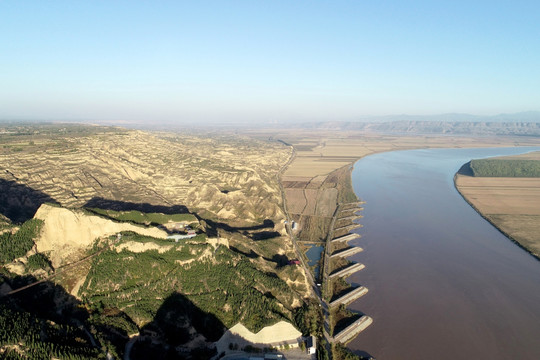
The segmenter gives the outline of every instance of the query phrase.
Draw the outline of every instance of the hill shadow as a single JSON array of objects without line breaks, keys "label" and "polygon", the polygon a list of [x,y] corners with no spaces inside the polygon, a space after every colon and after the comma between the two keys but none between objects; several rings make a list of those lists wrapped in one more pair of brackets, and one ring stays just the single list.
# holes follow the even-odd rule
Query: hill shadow
[{"label": "hill shadow", "polygon": [[233,246],[228,247],[234,252],[235,252],[243,256],[245,256],[251,259],[255,259],[261,256],[259,255],[251,249],[250,248],[250,252],[245,252]]},{"label": "hill shadow", "polygon": [[189,214],[190,212],[186,206],[182,205],[175,205],[171,206],[161,205],[155,205],[148,203],[138,203],[107,199],[99,197],[94,197],[87,202],[83,207],[90,208],[99,208],[104,210],[125,211],[130,211],[134,210],[146,213],[162,213],[167,215],[178,214]]},{"label": "hill shadow", "polygon": [[224,230],[228,232],[241,232],[245,235],[247,231],[252,231],[265,229],[269,228],[273,229],[275,225],[273,221],[269,219],[265,219],[261,224],[251,226],[241,227],[235,227],[225,223],[203,218],[201,216],[194,214],[200,221],[205,221],[209,228],[214,230],[217,236],[217,230],[220,229]]},{"label": "hill shadow", "polygon": [[366,314],[364,313],[359,311],[353,310],[347,308],[348,316],[337,321],[337,322],[334,327],[334,330],[332,335],[335,336],[352,324],[358,320],[363,316]]},{"label": "hill shadow", "polygon": [[360,357],[360,360],[375,360],[375,359],[371,354],[367,352],[362,350],[358,350],[353,352],[354,354]]},{"label": "hill shadow", "polygon": [[286,255],[276,254],[271,258],[263,258],[267,261],[273,262],[276,263],[276,266],[278,269],[289,265],[289,262],[290,260]]},{"label": "hill shadow", "polygon": [[[14,293],[4,292],[0,297],[0,321],[4,315],[19,318],[18,323],[38,324],[35,337],[37,346],[40,342],[58,344],[64,346],[68,354],[91,354],[90,358],[96,358],[100,354],[110,353],[116,358],[124,358],[127,351],[131,360],[155,358],[164,359],[209,359],[217,354],[213,343],[220,339],[227,329],[223,323],[214,315],[202,310],[185,296],[179,293],[173,293],[166,298],[157,311],[152,321],[139,329],[130,317],[117,308],[105,306],[102,302],[83,303],[69,293],[61,286],[49,281],[39,282],[34,276],[19,276],[9,277],[0,275],[3,284],[7,284],[11,289],[16,290],[34,283],[36,285]],[[139,331],[139,336],[129,338],[134,331]]]},{"label": "hill shadow", "polygon": [[9,278],[2,276],[3,279],[14,291],[30,284],[37,283],[37,284],[24,290],[3,296],[0,299],[7,301],[11,301],[11,304],[38,317],[47,319],[60,324],[69,324],[74,320],[82,322],[86,321],[89,316],[87,311],[81,306],[81,302],[76,298],[70,294],[61,286],[49,281],[38,283],[38,279],[30,275],[18,276]]},{"label": "hill shadow", "polygon": [[[203,311],[181,293],[174,293],[168,296],[157,311],[154,320],[141,328],[140,335],[135,341],[129,353],[130,360],[155,358],[164,359],[208,359],[217,354],[215,349],[206,345],[218,341],[227,329],[224,325],[215,315]],[[200,346],[193,345],[197,342]]]},{"label": "hill shadow", "polygon": [[[79,300],[65,291],[63,287],[50,281],[38,282],[38,279],[32,276],[12,276],[0,275],[3,284],[4,290],[0,298],[0,315],[2,323],[6,324],[10,317],[16,319],[14,328],[10,330],[10,342],[16,343],[31,338],[33,342],[27,343],[29,353],[41,358],[40,354],[46,358],[50,357],[49,349],[62,347],[64,355],[68,355],[77,358],[94,358],[103,353],[101,349],[100,341],[89,332],[90,327],[88,323],[89,313]],[[6,291],[6,287],[16,290],[35,283],[35,285],[18,292],[10,293]]]},{"label": "hill shadow", "polygon": [[265,229],[274,229],[275,223],[269,219],[265,219],[261,224],[249,226],[243,226],[237,227],[221,222],[203,218],[197,214],[193,214],[198,218],[198,220],[205,223],[208,236],[218,236],[220,230],[222,230],[231,233],[238,233],[249,238],[254,241],[261,241],[281,236],[280,232],[274,231],[263,230]]},{"label": "hill shadow", "polygon": [[[171,206],[161,205],[155,205],[147,203],[138,203],[107,199],[99,197],[94,197],[86,203],[83,207],[91,211],[93,207],[105,210],[122,211],[140,211],[146,213],[161,213],[169,215],[176,214],[193,214],[204,227],[206,234],[210,237],[218,237],[221,230],[231,233],[239,233],[249,238],[254,241],[261,241],[271,239],[282,235],[276,231],[263,230],[266,229],[274,229],[275,224],[271,219],[266,219],[260,224],[249,226],[242,226],[238,227],[232,226],[226,223],[204,218],[196,213],[190,212],[188,208],[184,205],[175,205]],[[153,224],[170,233],[175,233],[158,224]]]},{"label": "hill shadow", "polygon": [[97,208],[105,210],[124,211],[140,211],[146,213],[161,213],[169,215],[176,214],[193,214],[205,227],[207,235],[211,237],[217,237],[220,229],[232,233],[240,233],[255,241],[267,240],[282,235],[276,231],[258,231],[266,229],[273,229],[275,224],[272,220],[266,219],[260,224],[249,226],[242,226],[238,227],[232,226],[226,223],[204,218],[198,214],[190,212],[188,208],[184,205],[174,205],[170,206],[162,205],[155,205],[147,203],[138,203],[107,199],[99,197],[94,197],[86,203],[83,207],[88,208]]},{"label": "hill shadow", "polygon": [[44,203],[50,203],[59,204],[56,200],[50,196],[40,191],[14,181],[0,179],[0,213],[1,213],[15,223],[21,223],[32,218],[39,207]]},{"label": "hill shadow", "polygon": [[474,176],[474,174],[472,170],[470,165],[470,161],[461,166],[457,173],[461,175],[468,176]]},{"label": "hill shadow", "polygon": [[[290,259],[286,255],[276,254],[271,257],[273,258],[264,257],[262,258],[266,261],[272,262],[276,264],[276,268],[279,269],[285,266],[290,266]],[[246,257],[251,259],[255,259],[260,257],[262,257],[250,248],[250,252],[243,251],[234,246],[230,246],[230,250],[238,254]],[[271,275],[274,276],[275,274]]]},{"label": "hill shadow", "polygon": [[246,233],[244,233],[244,235],[250,237],[252,240],[257,241],[267,240],[281,236],[280,232],[274,231],[260,231],[262,232],[257,232],[252,234]]},{"label": "hill shadow", "polygon": [[352,292],[361,286],[362,285],[354,286],[356,285],[351,285],[351,286],[347,288],[332,296],[330,302],[334,301]]}]

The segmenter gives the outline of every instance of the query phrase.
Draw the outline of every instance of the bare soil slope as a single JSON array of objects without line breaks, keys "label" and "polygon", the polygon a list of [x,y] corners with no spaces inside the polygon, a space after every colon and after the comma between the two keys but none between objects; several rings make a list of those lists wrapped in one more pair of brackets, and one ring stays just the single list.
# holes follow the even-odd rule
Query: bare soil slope
[{"label": "bare soil slope", "polygon": [[13,192],[33,192],[12,206],[24,205],[36,198],[40,201],[57,202],[65,207],[75,207],[88,206],[108,208],[118,201],[132,203],[171,206],[183,205],[193,211],[214,219],[222,219],[235,224],[250,224],[266,219],[283,219],[280,191],[276,176],[282,164],[286,163],[291,154],[290,149],[277,142],[255,140],[233,135],[192,135],[119,130],[113,131],[105,127],[103,131],[90,134],[55,134],[44,136],[37,134],[26,135],[30,130],[17,137],[4,135],[0,140],[4,145],[0,150],[0,184],[9,187],[11,201],[18,199]]},{"label": "bare soil slope", "polygon": [[147,227],[139,226],[128,223],[121,223],[112,221],[98,216],[86,214],[79,210],[72,210],[44,204],[38,210],[34,218],[43,220],[44,224],[39,237],[36,241],[37,251],[48,254],[54,267],[58,267],[65,259],[78,260],[71,255],[77,256],[86,251],[91,247],[95,240],[101,237],[112,235],[125,231],[131,231],[143,235],[158,238],[166,238],[168,234],[164,231],[154,227]]}]

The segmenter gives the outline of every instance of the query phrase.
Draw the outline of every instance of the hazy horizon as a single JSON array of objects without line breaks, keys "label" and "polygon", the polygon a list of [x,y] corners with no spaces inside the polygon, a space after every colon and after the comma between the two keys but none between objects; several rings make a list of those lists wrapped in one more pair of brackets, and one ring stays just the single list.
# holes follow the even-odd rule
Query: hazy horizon
[{"label": "hazy horizon", "polygon": [[0,119],[21,120],[126,123],[186,123],[190,122],[261,123],[323,121],[351,121],[384,116],[438,116],[442,114],[472,114],[483,117],[540,110],[540,76],[539,3],[530,1],[515,2],[493,1],[434,3],[425,1],[369,3],[342,1],[329,3],[300,1],[162,2],[87,2],[47,1],[0,2],[3,20],[0,26]]}]

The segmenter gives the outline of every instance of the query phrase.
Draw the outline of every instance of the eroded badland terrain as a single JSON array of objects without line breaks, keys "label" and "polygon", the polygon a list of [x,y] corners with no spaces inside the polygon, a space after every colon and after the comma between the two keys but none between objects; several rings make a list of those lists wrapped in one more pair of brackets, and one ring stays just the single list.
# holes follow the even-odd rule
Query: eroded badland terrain
[{"label": "eroded badland terrain", "polygon": [[[309,294],[304,272],[288,262],[296,257],[286,233],[279,179],[280,171],[291,155],[291,149],[279,142],[249,139],[243,136],[149,133],[106,127],[39,125],[4,128],[0,152],[2,231],[2,272],[1,293],[2,329],[15,329],[3,335],[2,352],[16,351],[8,344],[20,344],[16,350],[23,354],[69,354],[82,357],[100,356],[107,353],[121,358],[131,336],[141,336],[131,350],[131,358],[144,358],[151,352],[155,357],[180,356],[205,358],[212,355],[212,343],[237,322],[256,332],[283,319],[303,329],[304,300]],[[42,283],[15,293],[11,291],[43,279]],[[23,318],[14,325],[12,318]]]},{"label": "eroded badland terrain", "polygon": [[[314,333],[321,336],[321,313],[303,269],[292,261],[301,256],[287,232],[287,219],[295,220],[294,236],[300,240],[323,243],[328,234],[337,205],[358,200],[351,187],[350,168],[357,159],[375,152],[430,147],[470,147],[539,145],[538,137],[502,137],[382,135],[363,130],[323,129],[265,129],[234,131],[147,132],[110,127],[74,125],[6,125],[0,134],[0,296],[0,328],[12,330],[0,332],[0,353],[37,357],[47,354],[62,358],[128,357],[133,358],[208,358],[218,355],[213,344],[229,329],[239,323],[253,333],[282,321],[292,324],[304,334]],[[349,285],[342,281],[335,286],[336,293]],[[341,264],[326,264],[333,269]]]}]

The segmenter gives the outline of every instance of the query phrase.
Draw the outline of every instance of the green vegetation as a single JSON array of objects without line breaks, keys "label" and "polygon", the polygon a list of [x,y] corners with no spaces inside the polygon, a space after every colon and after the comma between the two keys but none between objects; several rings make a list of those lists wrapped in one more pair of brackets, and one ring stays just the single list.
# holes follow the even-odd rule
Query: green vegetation
[{"label": "green vegetation", "polygon": [[337,307],[330,310],[330,314],[331,324],[330,323],[331,331],[332,335],[334,336],[351,324],[360,318],[360,315],[351,311],[347,309],[345,305],[342,304]]},{"label": "green vegetation", "polygon": [[349,350],[346,346],[340,343],[335,343],[337,344],[333,344],[332,350],[333,354],[333,359],[336,360],[362,360],[366,359],[366,358],[362,356],[356,355]]},{"label": "green vegetation", "polygon": [[37,253],[28,257],[28,261],[26,266],[28,271],[34,271],[38,269],[48,270],[52,270],[53,268],[51,262],[47,256],[41,253]]},{"label": "green vegetation", "polygon": [[343,269],[350,266],[353,262],[343,257],[338,257],[336,258],[331,260],[330,263],[329,269],[330,273],[333,273]]},{"label": "green vegetation", "polygon": [[44,319],[22,310],[17,310],[14,305],[4,301],[0,303],[0,356],[4,359],[51,359],[51,357],[61,359],[88,359],[105,358],[105,354],[99,352],[96,348],[91,346],[87,336],[83,330],[67,325],[60,325]]},{"label": "green vegetation", "polygon": [[[274,274],[261,271],[247,258],[236,253],[223,246],[214,249],[211,245],[200,243],[189,244],[166,242],[167,246],[173,247],[161,253],[155,250],[136,253],[125,249],[118,253],[113,250],[106,250],[94,259],[89,273],[79,293],[90,304],[102,303],[106,308],[117,308],[124,312],[140,326],[152,321],[165,299],[175,293],[180,293],[201,310],[213,315],[229,328],[240,321],[252,331],[257,332],[263,327],[291,317],[291,309],[287,309],[294,297],[286,283]],[[126,235],[121,241],[152,241],[163,246],[163,240],[148,238],[141,240],[140,236]]]},{"label": "green vegetation", "polygon": [[331,301],[332,301],[340,297],[351,290],[352,286],[348,283],[346,281],[344,278],[339,277],[336,279],[330,280],[332,287],[331,286],[332,292],[330,297]]},{"label": "green vegetation", "polygon": [[22,224],[19,230],[13,234],[8,231],[0,235],[0,264],[8,263],[19,257],[24,256],[34,245],[33,239],[37,236],[43,223],[41,220],[35,219],[31,219]]},{"label": "green vegetation", "polygon": [[74,142],[77,138],[92,136],[98,136],[101,134],[122,135],[128,132],[124,129],[113,127],[97,126],[77,124],[62,124],[42,123],[20,122],[12,122],[0,124],[0,143],[3,143],[0,153],[8,154],[13,152],[24,153],[35,153],[39,151],[48,151],[56,153],[60,151],[64,153],[67,151],[73,150]]},{"label": "green vegetation", "polygon": [[314,299],[309,299],[302,307],[298,308],[295,312],[294,317],[294,321],[297,328],[301,331],[303,336],[315,335],[321,337],[323,333],[322,331],[323,327],[323,314],[318,302]]},{"label": "green vegetation", "polygon": [[10,220],[1,214],[0,215],[0,231],[7,229],[11,229],[13,226]]},{"label": "green vegetation", "polygon": [[[50,283],[43,287],[39,284],[17,293],[27,306],[16,307],[14,318],[29,316],[44,332],[49,324],[57,332],[64,332],[67,346],[73,337],[95,358],[108,352],[115,358],[121,358],[129,334],[156,334],[151,341],[163,348],[194,339],[193,330],[214,341],[214,335],[240,321],[254,332],[283,319],[291,321],[301,298],[296,291],[307,292],[301,270],[283,264],[295,256],[274,222],[280,220],[276,173],[288,153],[279,146],[236,136],[193,137],[176,135],[175,143],[160,144],[159,135],[145,137],[141,134],[109,128],[46,124],[11,124],[5,126],[0,138],[0,151],[13,174],[36,198],[36,204],[53,200],[46,194],[54,194],[56,200],[71,207],[85,206],[106,207],[136,209],[152,208],[155,213],[144,214],[138,211],[111,211],[92,209],[93,213],[117,221],[148,225],[163,225],[173,221],[199,225],[199,217],[192,214],[165,215],[178,206],[145,206],[167,200],[166,204],[183,204],[202,216],[202,210],[216,216],[201,227],[215,238],[223,235],[219,246],[207,244],[206,233],[178,243],[126,233],[120,238],[100,239],[87,259],[59,271],[53,280],[85,300],[82,304],[67,293],[53,295],[59,306],[48,306],[53,317],[35,313],[32,306],[40,306],[42,296],[61,286]],[[19,232],[0,234],[0,265],[27,254],[34,244],[28,222]],[[12,343],[0,348],[0,358],[16,351],[19,357],[42,358],[29,350],[27,341],[19,335]],[[39,279],[26,274],[19,279],[0,267],[0,283],[7,282],[14,290]],[[43,254],[28,256],[26,270],[41,273],[39,269],[50,270],[50,260]],[[84,357],[85,351],[62,351],[49,348],[48,358]],[[209,184],[208,191],[198,194],[182,190],[173,183],[179,177],[178,185],[190,183],[194,189]],[[277,150],[273,162],[257,164],[260,156],[268,150]],[[226,220],[217,215],[221,209],[232,209],[237,216]],[[148,142],[129,147],[123,134]],[[72,304],[86,316],[74,320],[68,303]],[[50,338],[38,333],[39,341],[55,343]],[[35,180],[28,168],[39,172],[41,180]],[[37,295],[28,301],[24,300],[31,291]],[[88,341],[93,337],[98,345],[89,346]],[[284,279],[298,282],[289,287]],[[0,326],[8,330],[11,325],[1,322]],[[155,144],[152,151],[148,153],[148,144]],[[142,358],[134,351],[131,359]],[[35,153],[47,156],[36,160]],[[128,180],[134,173],[138,181]],[[83,325],[92,336],[84,330],[76,332]],[[217,194],[221,203],[212,201]],[[7,221],[4,230],[11,227]],[[224,244],[229,240],[231,249]]]},{"label": "green vegetation", "polygon": [[479,160],[471,160],[470,167],[474,176],[481,177],[540,177],[540,160],[516,160],[494,159],[481,159]]},{"label": "green vegetation", "polygon": [[351,175],[352,171],[352,166],[347,166],[336,171],[339,173],[339,180],[337,181],[338,197],[338,203],[343,203],[354,202],[358,201],[358,197],[354,192],[353,188]]},{"label": "green vegetation", "polygon": [[104,216],[111,219],[145,225],[154,224],[160,225],[165,224],[168,222],[181,222],[198,223],[197,218],[192,214],[170,214],[170,215],[159,213],[144,213],[136,210],[128,211],[121,211],[107,210],[95,208],[89,208],[88,210],[96,214]]},{"label": "green vegetation", "polygon": [[320,338],[319,340],[318,338],[317,349],[317,360],[327,360],[329,359],[329,355],[327,350],[326,348],[327,342],[325,338]]}]

